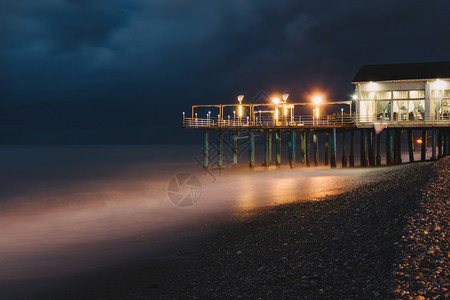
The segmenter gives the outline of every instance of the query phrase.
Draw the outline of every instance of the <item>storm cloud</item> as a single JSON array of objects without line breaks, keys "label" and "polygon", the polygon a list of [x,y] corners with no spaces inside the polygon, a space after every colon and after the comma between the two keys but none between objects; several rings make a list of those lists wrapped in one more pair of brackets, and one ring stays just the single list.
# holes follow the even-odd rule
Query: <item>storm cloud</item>
[{"label": "storm cloud", "polygon": [[236,94],[244,94],[251,98],[263,89],[268,93],[288,92],[294,100],[301,101],[309,90],[318,87],[327,90],[331,99],[342,100],[347,98],[352,88],[350,82],[355,72],[364,64],[433,61],[448,60],[450,49],[448,15],[450,3],[444,0],[424,1],[287,1],[203,1],[199,0],[139,1],[74,1],[50,0],[34,1],[20,0],[0,4],[1,29],[0,70],[0,136],[4,143],[49,142],[77,143],[114,142],[135,143],[168,142],[169,133],[179,138],[184,134],[179,128],[181,113],[194,104],[234,102]]}]

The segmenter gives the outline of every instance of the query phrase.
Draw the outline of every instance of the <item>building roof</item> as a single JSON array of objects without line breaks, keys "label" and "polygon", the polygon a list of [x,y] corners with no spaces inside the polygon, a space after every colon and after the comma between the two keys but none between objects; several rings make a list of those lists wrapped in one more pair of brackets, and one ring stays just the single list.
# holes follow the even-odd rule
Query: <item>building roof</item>
[{"label": "building roof", "polygon": [[418,80],[442,78],[450,78],[450,61],[445,62],[438,62],[418,63],[396,64],[372,65],[365,65],[357,72],[352,81],[353,83],[373,81],[411,80]]}]

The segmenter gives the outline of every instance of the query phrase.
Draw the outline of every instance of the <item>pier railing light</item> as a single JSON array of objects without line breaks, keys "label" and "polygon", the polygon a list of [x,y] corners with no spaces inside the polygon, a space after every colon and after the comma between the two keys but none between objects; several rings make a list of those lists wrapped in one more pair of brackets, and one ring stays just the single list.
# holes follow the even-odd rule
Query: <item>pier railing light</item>
[{"label": "pier railing light", "polygon": [[278,105],[280,103],[280,99],[278,98],[273,98],[272,100],[273,104]]},{"label": "pier railing light", "polygon": [[353,101],[354,99],[354,101],[358,100],[358,95],[357,94],[353,94],[351,97]]},{"label": "pier railing light", "polygon": [[238,112],[238,116],[241,117],[242,117],[243,111],[242,106],[241,104],[244,97],[244,95],[240,95],[237,97],[238,103],[239,101]]},{"label": "pier railing light", "polygon": [[289,96],[289,94],[283,94],[282,97],[283,101],[286,102]]}]

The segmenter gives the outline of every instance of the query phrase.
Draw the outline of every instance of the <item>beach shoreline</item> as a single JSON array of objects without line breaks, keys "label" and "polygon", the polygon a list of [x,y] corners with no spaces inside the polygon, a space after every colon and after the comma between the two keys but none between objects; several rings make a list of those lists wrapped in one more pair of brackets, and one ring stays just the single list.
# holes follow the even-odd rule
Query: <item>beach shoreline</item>
[{"label": "beach shoreline", "polygon": [[89,282],[80,277],[55,290],[48,290],[40,295],[69,298],[213,298],[223,297],[280,298],[302,297],[307,298],[362,298],[391,298],[397,293],[399,298],[408,294],[394,285],[397,281],[394,263],[402,260],[402,248],[398,246],[412,217],[420,211],[424,191],[433,179],[439,178],[435,165],[440,164],[448,167],[449,159],[445,158],[435,163],[431,162],[408,164],[378,169],[384,174],[379,181],[367,183],[356,189],[337,195],[326,197],[320,201],[295,203],[259,208],[234,223],[218,228],[215,234],[197,239],[192,245],[164,261],[150,261],[131,267],[114,269],[93,276]]}]

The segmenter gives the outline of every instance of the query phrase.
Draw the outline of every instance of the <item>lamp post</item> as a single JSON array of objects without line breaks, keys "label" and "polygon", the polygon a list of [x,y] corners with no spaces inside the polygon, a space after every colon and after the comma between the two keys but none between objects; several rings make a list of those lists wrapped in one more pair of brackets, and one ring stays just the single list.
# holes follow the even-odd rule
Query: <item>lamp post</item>
[{"label": "lamp post", "polygon": [[279,98],[273,98],[272,101],[275,106],[274,113],[274,118],[275,126],[277,126],[278,120],[278,106],[280,102]]},{"label": "lamp post", "polygon": [[319,123],[319,106],[322,101],[322,98],[319,96],[315,96],[313,99],[313,101],[316,105],[315,111],[315,115],[317,120],[317,126]]},{"label": "lamp post", "polygon": [[343,108],[341,108],[341,124],[343,124]]},{"label": "lamp post", "polygon": [[262,123],[261,114],[261,110],[259,110],[259,117],[260,123]]},{"label": "lamp post", "polygon": [[283,119],[286,126],[287,118],[287,110],[286,103],[289,96],[289,94],[284,94],[282,95],[283,103]]},{"label": "lamp post", "polygon": [[237,97],[238,103],[239,101],[238,112],[238,121],[240,124],[240,120],[242,117],[243,112],[242,105],[242,101],[244,97],[244,95],[240,95]]}]

